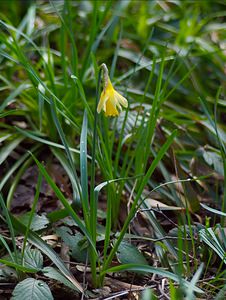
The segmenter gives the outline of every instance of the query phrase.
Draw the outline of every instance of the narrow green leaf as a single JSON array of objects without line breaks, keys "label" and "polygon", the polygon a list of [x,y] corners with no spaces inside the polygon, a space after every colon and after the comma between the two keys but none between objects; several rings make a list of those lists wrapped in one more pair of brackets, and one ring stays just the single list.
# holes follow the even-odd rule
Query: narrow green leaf
[{"label": "narrow green leaf", "polygon": [[[25,162],[27,158],[29,158],[30,153],[26,153],[20,157],[11,167],[5,175],[4,173],[4,178],[1,179],[0,186],[0,192],[4,186],[10,178],[15,171]],[[40,145],[38,144],[31,148],[30,151],[36,153],[36,152],[40,147]]]},{"label": "narrow green leaf", "polygon": [[1,104],[0,107],[0,112],[2,112],[10,103],[15,102],[15,98],[19,95],[21,94],[21,92],[29,88],[30,86],[30,84],[22,84],[16,88]]},{"label": "narrow green leaf", "polygon": [[[110,273],[112,273],[124,271],[132,271],[137,272],[137,271],[141,272],[154,274],[168,278],[180,283],[181,281],[185,286],[189,287],[190,283],[179,277],[177,275],[167,271],[163,269],[158,268],[145,265],[133,264],[124,264],[126,265],[122,265],[110,268],[104,271],[103,274]],[[203,291],[199,288],[195,286],[194,287],[194,291],[198,293],[203,293]]]},{"label": "narrow green leaf", "polygon": [[[177,133],[176,129],[168,138],[164,145],[162,146],[157,155],[153,161],[140,185],[138,192],[135,198],[129,213],[118,238],[110,253],[109,254],[107,259],[104,264],[103,269],[104,270],[108,267],[112,260],[126,232],[131,221],[135,214],[137,209],[137,205],[139,201],[143,191],[150,177],[153,173],[159,162],[165,154],[172,143]],[[172,250],[176,258],[176,252],[172,247]]]},{"label": "narrow green leaf", "polygon": [[[22,128],[15,127],[17,131],[18,131],[25,136],[29,138],[44,144],[54,147],[62,149],[66,149],[63,145],[47,140],[45,136],[41,137],[36,135],[30,131],[21,129]],[[74,148],[69,147],[69,149],[70,151],[75,153],[80,154],[80,151]],[[92,157],[88,156],[89,159],[92,159],[90,158]]]},{"label": "narrow green leaf", "polygon": [[65,277],[56,269],[52,267],[46,267],[42,269],[43,274],[47,277],[58,281],[61,283],[62,283],[66,286],[76,291],[77,291],[77,290],[73,284]]},{"label": "narrow green leaf", "polygon": [[6,206],[3,198],[1,192],[0,195],[0,205],[2,208],[4,218],[5,216],[6,222],[9,228],[10,234],[12,241],[14,251],[15,261],[13,262],[17,263],[18,262],[17,260],[18,256],[17,251],[16,242],[14,228],[11,221],[10,214]]},{"label": "narrow green leaf", "polygon": [[0,155],[0,166],[5,160],[17,146],[21,143],[24,138],[25,137],[20,137],[22,136],[16,137],[15,135],[15,138],[2,147],[1,146]]},{"label": "narrow green leaf", "polygon": [[28,273],[36,273],[40,270],[39,269],[26,267],[27,266],[23,266],[20,264],[10,261],[4,259],[0,259],[0,263],[1,263],[7,266],[12,267],[23,272]]},{"label": "narrow green leaf", "polygon": [[208,205],[206,205],[202,203],[199,204],[205,209],[215,214],[220,215],[226,217],[226,213],[223,212],[207,206]]},{"label": "narrow green leaf", "polygon": [[51,111],[53,119],[59,135],[64,146],[72,172],[73,172],[80,198],[80,201],[82,201],[82,197],[80,185],[79,179],[77,174],[73,160],[68,144],[64,133],[62,127],[60,123],[57,115],[55,102],[53,99],[51,102]]},{"label": "narrow green leaf", "polygon": [[[85,109],[83,120],[81,136],[80,143],[80,163],[81,183],[82,193],[83,199],[82,203],[83,207],[84,215],[87,219],[89,216],[89,212],[88,193],[88,181],[87,162],[87,125],[88,127],[87,114]],[[85,223],[88,224],[88,222]]]},{"label": "narrow green leaf", "polygon": [[83,224],[78,216],[60,190],[57,186],[53,181],[43,166],[36,158],[33,154],[31,154],[37,165],[40,171],[45,178],[47,182],[51,187],[60,201],[67,210],[69,214],[74,219],[77,224],[89,241],[93,248],[96,253],[97,254],[95,246],[89,233],[86,228]]},{"label": "narrow green leaf", "polygon": [[187,289],[186,288],[187,295],[186,293],[186,298],[184,299],[188,300],[195,299],[195,295],[194,294],[196,286],[195,286],[199,279],[202,273],[204,268],[204,264],[203,263],[201,264],[200,265],[198,269],[195,273]]}]

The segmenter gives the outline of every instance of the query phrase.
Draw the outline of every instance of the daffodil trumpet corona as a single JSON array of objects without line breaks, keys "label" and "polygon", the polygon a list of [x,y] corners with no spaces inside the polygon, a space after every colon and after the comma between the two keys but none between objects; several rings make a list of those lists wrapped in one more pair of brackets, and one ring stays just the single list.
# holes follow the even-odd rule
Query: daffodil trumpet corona
[{"label": "daffodil trumpet corona", "polygon": [[105,116],[110,117],[110,116],[114,117],[119,115],[119,111],[123,110],[122,109],[122,106],[126,108],[128,107],[128,103],[127,99],[126,99],[115,90],[112,84],[108,75],[108,70],[106,65],[102,63],[101,67],[103,71],[103,88],[97,108],[97,112],[99,113],[103,110],[105,114]]}]

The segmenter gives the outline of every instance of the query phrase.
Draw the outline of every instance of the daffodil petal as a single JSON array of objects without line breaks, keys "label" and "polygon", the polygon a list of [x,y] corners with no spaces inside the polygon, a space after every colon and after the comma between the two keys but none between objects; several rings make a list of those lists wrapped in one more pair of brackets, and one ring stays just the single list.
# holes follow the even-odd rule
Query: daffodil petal
[{"label": "daffodil petal", "polygon": [[106,107],[105,116],[118,116],[119,114],[118,109],[117,111],[116,104],[114,98],[109,98],[107,102],[106,103]]},{"label": "daffodil petal", "polygon": [[103,91],[101,94],[101,95],[97,108],[97,112],[100,113],[102,109],[103,110],[106,111],[106,103],[109,97],[107,93]]},{"label": "daffodil petal", "polygon": [[124,107],[127,108],[128,106],[128,102],[126,98],[125,98],[117,92],[115,90],[115,95],[116,99],[118,102],[119,103]]}]

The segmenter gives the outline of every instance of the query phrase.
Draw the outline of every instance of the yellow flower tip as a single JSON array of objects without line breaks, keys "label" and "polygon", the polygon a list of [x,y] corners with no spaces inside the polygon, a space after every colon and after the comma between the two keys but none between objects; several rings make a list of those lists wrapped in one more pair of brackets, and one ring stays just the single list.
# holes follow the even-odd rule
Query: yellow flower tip
[{"label": "yellow flower tip", "polygon": [[103,90],[98,104],[97,111],[99,114],[102,110],[105,112],[105,116],[110,117],[110,116],[114,117],[119,115],[119,111],[123,110],[122,109],[121,106],[125,107],[126,109],[128,106],[128,101],[121,95],[115,90],[109,78],[110,77],[108,77]]}]

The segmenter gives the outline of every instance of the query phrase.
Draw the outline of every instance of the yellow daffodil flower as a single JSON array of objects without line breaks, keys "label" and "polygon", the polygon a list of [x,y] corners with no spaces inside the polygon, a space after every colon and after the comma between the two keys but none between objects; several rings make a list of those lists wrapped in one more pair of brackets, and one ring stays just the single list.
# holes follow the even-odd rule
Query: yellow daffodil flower
[{"label": "yellow daffodil flower", "polygon": [[102,110],[105,112],[105,116],[112,116],[114,117],[119,115],[119,113],[118,108],[121,112],[122,108],[121,105],[126,108],[128,107],[128,101],[121,95],[115,90],[109,78],[107,68],[105,64],[102,64],[101,67],[103,68],[104,76],[104,88],[101,94],[101,96],[98,104],[97,111],[99,114]]}]

